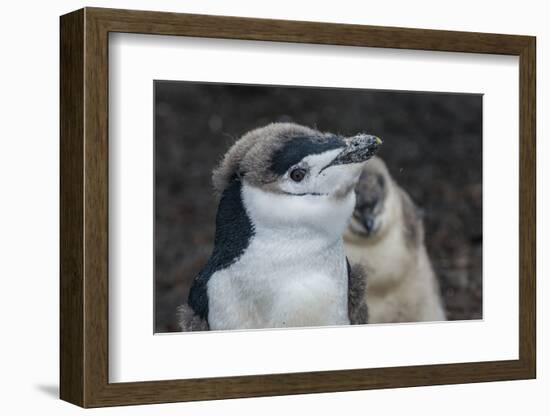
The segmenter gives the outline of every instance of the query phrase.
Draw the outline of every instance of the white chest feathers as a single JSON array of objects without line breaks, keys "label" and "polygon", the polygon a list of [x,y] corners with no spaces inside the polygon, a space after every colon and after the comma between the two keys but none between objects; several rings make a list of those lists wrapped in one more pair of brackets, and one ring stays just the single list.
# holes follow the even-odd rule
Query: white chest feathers
[{"label": "white chest feathers", "polygon": [[[292,212],[284,212],[301,197],[269,194],[255,188],[243,186],[243,202],[254,227],[254,233],[247,248],[238,260],[228,267],[212,274],[207,286],[209,308],[208,319],[211,330],[342,325],[349,325],[348,310],[348,284],[347,267],[340,228],[345,227],[345,218],[341,225],[337,214],[334,223],[329,222],[315,228],[313,220],[292,222]],[[353,201],[341,201],[334,204],[345,204],[344,210],[353,209]],[[270,203],[272,215],[266,219],[265,205]],[[304,212],[299,211],[297,215],[302,216]],[[302,198],[320,198],[314,196]]]}]

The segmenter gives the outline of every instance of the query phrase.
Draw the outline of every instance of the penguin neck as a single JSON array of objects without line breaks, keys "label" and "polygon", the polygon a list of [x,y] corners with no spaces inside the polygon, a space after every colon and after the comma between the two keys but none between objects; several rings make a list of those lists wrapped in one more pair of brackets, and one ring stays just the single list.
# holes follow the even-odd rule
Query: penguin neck
[{"label": "penguin neck", "polygon": [[249,184],[244,180],[242,187],[242,193],[243,205],[253,225],[255,232],[255,237],[266,241],[273,241],[276,245],[289,244],[293,246],[298,244],[305,249],[308,245],[318,247],[322,249],[342,245],[342,236],[355,204],[355,196],[353,192],[338,198],[330,196],[307,195],[299,196],[270,192]]}]

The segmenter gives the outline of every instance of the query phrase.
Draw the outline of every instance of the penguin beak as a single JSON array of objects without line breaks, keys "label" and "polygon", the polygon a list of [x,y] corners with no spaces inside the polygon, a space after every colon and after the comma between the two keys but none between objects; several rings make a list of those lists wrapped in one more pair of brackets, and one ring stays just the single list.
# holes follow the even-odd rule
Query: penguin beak
[{"label": "penguin beak", "polygon": [[375,229],[376,224],[375,220],[372,216],[368,215],[366,215],[361,218],[361,222],[363,226],[365,229],[367,235],[371,235]]},{"label": "penguin beak", "polygon": [[365,217],[364,217],[362,222],[367,232],[367,234],[370,234],[374,228],[374,219],[369,216]]},{"label": "penguin beak", "polygon": [[361,163],[366,161],[376,154],[382,143],[382,140],[378,137],[365,134],[360,134],[346,139],[346,146],[338,156],[331,162],[329,166],[348,164]]},{"label": "penguin beak", "polygon": [[356,208],[353,214],[353,220],[350,226],[352,231],[363,236],[368,237],[374,234],[378,229],[381,223],[377,220],[377,216],[375,214]]}]

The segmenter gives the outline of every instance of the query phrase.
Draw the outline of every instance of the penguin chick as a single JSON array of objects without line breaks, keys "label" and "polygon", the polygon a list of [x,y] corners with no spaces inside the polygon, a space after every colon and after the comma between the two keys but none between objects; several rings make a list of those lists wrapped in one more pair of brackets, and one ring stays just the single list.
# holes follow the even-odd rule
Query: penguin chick
[{"label": "penguin chick", "polygon": [[183,330],[219,330],[332,325],[346,325],[352,323],[366,323],[366,306],[364,302],[364,281],[349,264],[345,256],[342,236],[355,205],[355,186],[364,162],[374,154],[382,142],[379,138],[364,134],[346,138],[290,123],[274,123],[247,133],[232,146],[213,173],[214,188],[221,195],[217,213],[214,248],[210,259],[193,281],[187,304],[179,308],[180,325]]},{"label": "penguin chick", "polygon": [[384,162],[379,157],[375,157],[364,167],[356,188],[357,199],[354,212],[344,236],[346,253],[350,260],[360,264],[368,271],[367,290],[367,303],[369,310],[369,323],[432,321],[441,321],[446,319],[440,296],[438,283],[430,262],[424,243],[424,229],[422,219],[417,209],[409,196],[392,178]]}]

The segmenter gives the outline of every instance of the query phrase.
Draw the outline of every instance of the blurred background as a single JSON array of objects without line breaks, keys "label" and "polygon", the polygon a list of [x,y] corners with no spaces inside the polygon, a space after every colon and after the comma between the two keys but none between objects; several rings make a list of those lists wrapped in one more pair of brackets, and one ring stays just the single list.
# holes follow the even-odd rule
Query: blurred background
[{"label": "blurred background", "polygon": [[482,318],[482,96],[477,94],[432,93],[349,89],[260,86],[194,83],[175,81],[155,81],[155,303],[155,332],[179,331],[175,314],[177,306],[186,300],[192,280],[209,258],[214,237],[217,202],[212,192],[211,171],[232,143],[249,130],[276,121],[291,121],[325,131],[347,135],[366,132],[382,137],[385,143],[379,154],[386,162],[392,175],[424,212],[427,249],[438,277],[448,320],[478,319]]}]

